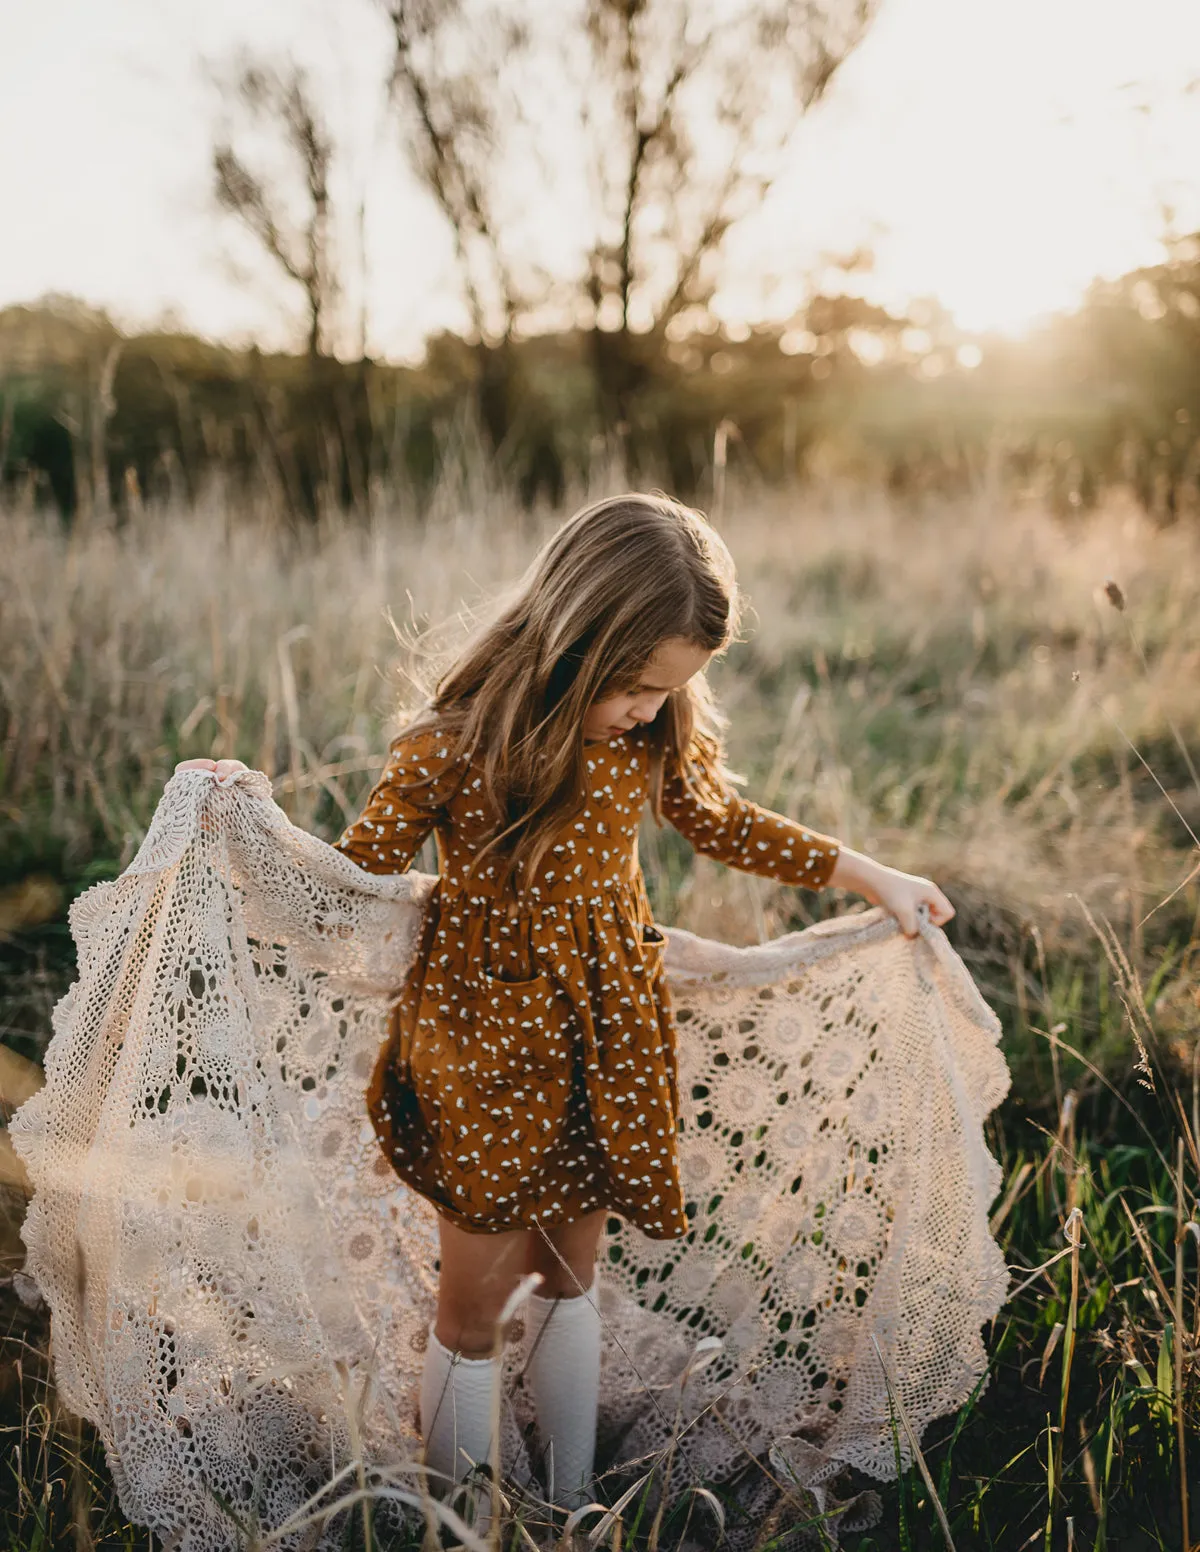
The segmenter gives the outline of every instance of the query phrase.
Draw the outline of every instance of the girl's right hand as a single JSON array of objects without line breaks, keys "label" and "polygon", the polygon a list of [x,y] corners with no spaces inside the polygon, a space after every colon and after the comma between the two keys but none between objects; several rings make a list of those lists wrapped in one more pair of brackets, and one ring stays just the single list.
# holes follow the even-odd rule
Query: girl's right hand
[{"label": "girl's right hand", "polygon": [[197,758],[180,762],[175,767],[176,773],[183,770],[196,769],[214,772],[219,783],[226,783],[238,773],[250,769],[242,762],[235,759],[225,759],[218,761],[202,758]]}]

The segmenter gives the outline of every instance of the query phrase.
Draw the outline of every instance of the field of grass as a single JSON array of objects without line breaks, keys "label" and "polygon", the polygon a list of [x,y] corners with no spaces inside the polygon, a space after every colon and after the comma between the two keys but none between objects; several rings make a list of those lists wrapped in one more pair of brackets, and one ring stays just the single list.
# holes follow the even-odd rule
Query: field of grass
[{"label": "field of grass", "polygon": [[[930,1430],[923,1464],[883,1490],[882,1524],[842,1543],[856,1552],[932,1547],[1180,1549],[1190,1484],[1190,1541],[1200,1539],[1200,1441],[1196,1441],[1200,1139],[1197,839],[1200,828],[1200,533],[1157,529],[1117,496],[1090,517],[1056,521],[1030,501],[990,494],[912,507],[833,488],[792,494],[726,492],[721,523],[752,605],[743,638],[710,675],[731,723],[730,752],[752,795],[891,863],[935,877],[959,908],[950,936],[1003,1021],[1014,1090],[989,1129],[1007,1181],[993,1214],[1017,1290],[989,1334],[990,1383],[960,1416]],[[0,1079],[11,1106],[47,1039],[49,1010],[72,976],[64,912],[74,893],[127,864],[177,758],[233,754],[274,775],[277,797],[296,822],[331,837],[353,814],[377,770],[391,712],[415,670],[414,633],[435,622],[440,648],[451,649],[469,608],[519,572],[556,515],[523,516],[484,481],[444,491],[421,520],[402,509],[290,531],[264,515],[211,503],[68,531],[41,514],[0,515]],[[93,1439],[55,1409],[47,1375],[45,1316],[2,1295],[0,1542],[14,1548],[146,1545],[144,1535],[122,1525]],[[752,941],[852,903],[799,893],[697,861],[675,834],[645,828],[642,855],[658,918],[732,941]],[[5,1154],[4,1271],[19,1266],[20,1174]],[[643,1525],[623,1545],[648,1545]]]}]

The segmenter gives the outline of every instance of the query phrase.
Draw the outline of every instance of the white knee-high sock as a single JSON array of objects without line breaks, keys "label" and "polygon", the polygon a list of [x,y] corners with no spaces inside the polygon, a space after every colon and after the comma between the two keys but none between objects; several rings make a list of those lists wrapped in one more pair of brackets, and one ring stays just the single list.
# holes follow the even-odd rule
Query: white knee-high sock
[{"label": "white knee-high sock", "polygon": [[551,1502],[570,1510],[590,1501],[588,1485],[593,1474],[599,1381],[601,1324],[598,1306],[598,1276],[594,1276],[591,1286],[584,1294],[553,1300],[530,1294],[526,1307],[524,1366],[536,1413],[545,1461],[546,1487]]},{"label": "white knee-high sock", "polygon": [[[426,1463],[433,1470],[429,1482],[431,1495],[446,1499],[453,1490],[452,1484],[461,1480],[470,1470],[469,1462],[486,1463],[490,1458],[493,1392],[500,1379],[501,1364],[498,1358],[471,1359],[446,1348],[438,1339],[431,1324],[423,1368],[420,1395],[420,1416]],[[481,1493],[474,1528],[483,1534],[490,1526],[490,1505]]]}]

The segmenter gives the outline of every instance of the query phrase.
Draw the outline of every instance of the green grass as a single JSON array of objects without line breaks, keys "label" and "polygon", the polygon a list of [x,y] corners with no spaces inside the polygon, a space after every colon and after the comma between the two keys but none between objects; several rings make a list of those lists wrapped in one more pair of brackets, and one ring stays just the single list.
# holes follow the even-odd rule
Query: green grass
[{"label": "green grass", "polygon": [[[1198,1012],[1196,847],[1200,793],[1190,762],[1200,655],[1200,538],[1181,528],[1159,531],[1116,500],[1092,519],[1067,522],[989,497],[906,510],[870,494],[829,492],[731,499],[725,530],[753,605],[752,632],[711,675],[732,722],[731,755],[753,797],[941,883],[959,908],[950,935],[1003,1022],[1014,1091],[988,1127],[1005,1179],[994,1228],[1020,1287],[988,1334],[990,1375],[970,1405],[928,1431],[920,1465],[883,1487],[880,1525],[840,1538],[854,1552],[942,1547],[945,1527],[957,1548],[1180,1548],[1182,1478],[1190,1477],[1192,1541],[1200,1540],[1200,1444],[1195,1442],[1200,1162],[1195,1084]],[[72,975],[64,909],[78,891],[127,864],[177,758],[233,754],[275,775],[278,798],[297,822],[331,837],[355,811],[376,769],[394,699],[415,659],[406,630],[450,617],[486,584],[515,576],[555,515],[516,520],[503,496],[444,491],[424,523],[398,511],[292,534],[269,521],[206,509],[148,512],[127,529],[64,531],[43,516],[10,514],[0,564],[0,1034],[17,1057],[35,1061],[45,1044],[50,1009]],[[5,1294],[0,1544],[15,1548],[147,1545],[120,1517],[91,1431],[56,1412],[46,1357],[46,1319]],[[659,919],[738,942],[800,926],[843,906],[697,862],[676,834],[645,829],[641,853]],[[657,1517],[634,1497],[604,1544],[667,1550],[710,1509],[682,1499]],[[9,1270],[19,1263],[21,1196],[9,1183],[2,1250]],[[797,1500],[762,1525],[764,1552],[813,1511]],[[1125,590],[1124,613],[1103,592],[1110,576]]]}]

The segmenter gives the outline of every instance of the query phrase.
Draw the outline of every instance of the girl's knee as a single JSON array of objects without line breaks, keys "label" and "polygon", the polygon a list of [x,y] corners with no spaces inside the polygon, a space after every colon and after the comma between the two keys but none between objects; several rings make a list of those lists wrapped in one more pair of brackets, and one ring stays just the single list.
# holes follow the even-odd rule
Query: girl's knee
[{"label": "girl's knee", "polygon": [[442,1344],[470,1356],[485,1356],[496,1348],[499,1316],[525,1269],[527,1248],[524,1232],[507,1232],[496,1235],[469,1233],[443,1220],[440,1225],[441,1253],[436,1332]]},{"label": "girl's knee", "polygon": [[594,1275],[594,1256],[576,1255],[559,1260],[548,1250],[544,1256],[536,1255],[530,1268],[541,1275],[542,1283],[535,1291],[544,1299],[576,1297],[590,1288]]},{"label": "girl's knee", "polygon": [[597,1247],[607,1213],[600,1211],[575,1221],[546,1230],[545,1237],[536,1236],[530,1246],[530,1270],[538,1272],[543,1278],[543,1285],[536,1291],[545,1298],[577,1296],[590,1288],[594,1278]]},{"label": "girl's knee", "polygon": [[434,1327],[435,1335],[445,1348],[470,1359],[486,1358],[502,1350],[508,1334],[499,1330],[498,1312],[481,1309],[463,1309],[456,1304],[445,1309],[439,1300],[439,1311]]},{"label": "girl's knee", "polygon": [[485,1279],[469,1280],[443,1275],[439,1288],[436,1333],[443,1345],[471,1357],[487,1356],[502,1347],[508,1332],[500,1330],[500,1318],[507,1300],[517,1285],[520,1276],[492,1276]]}]

